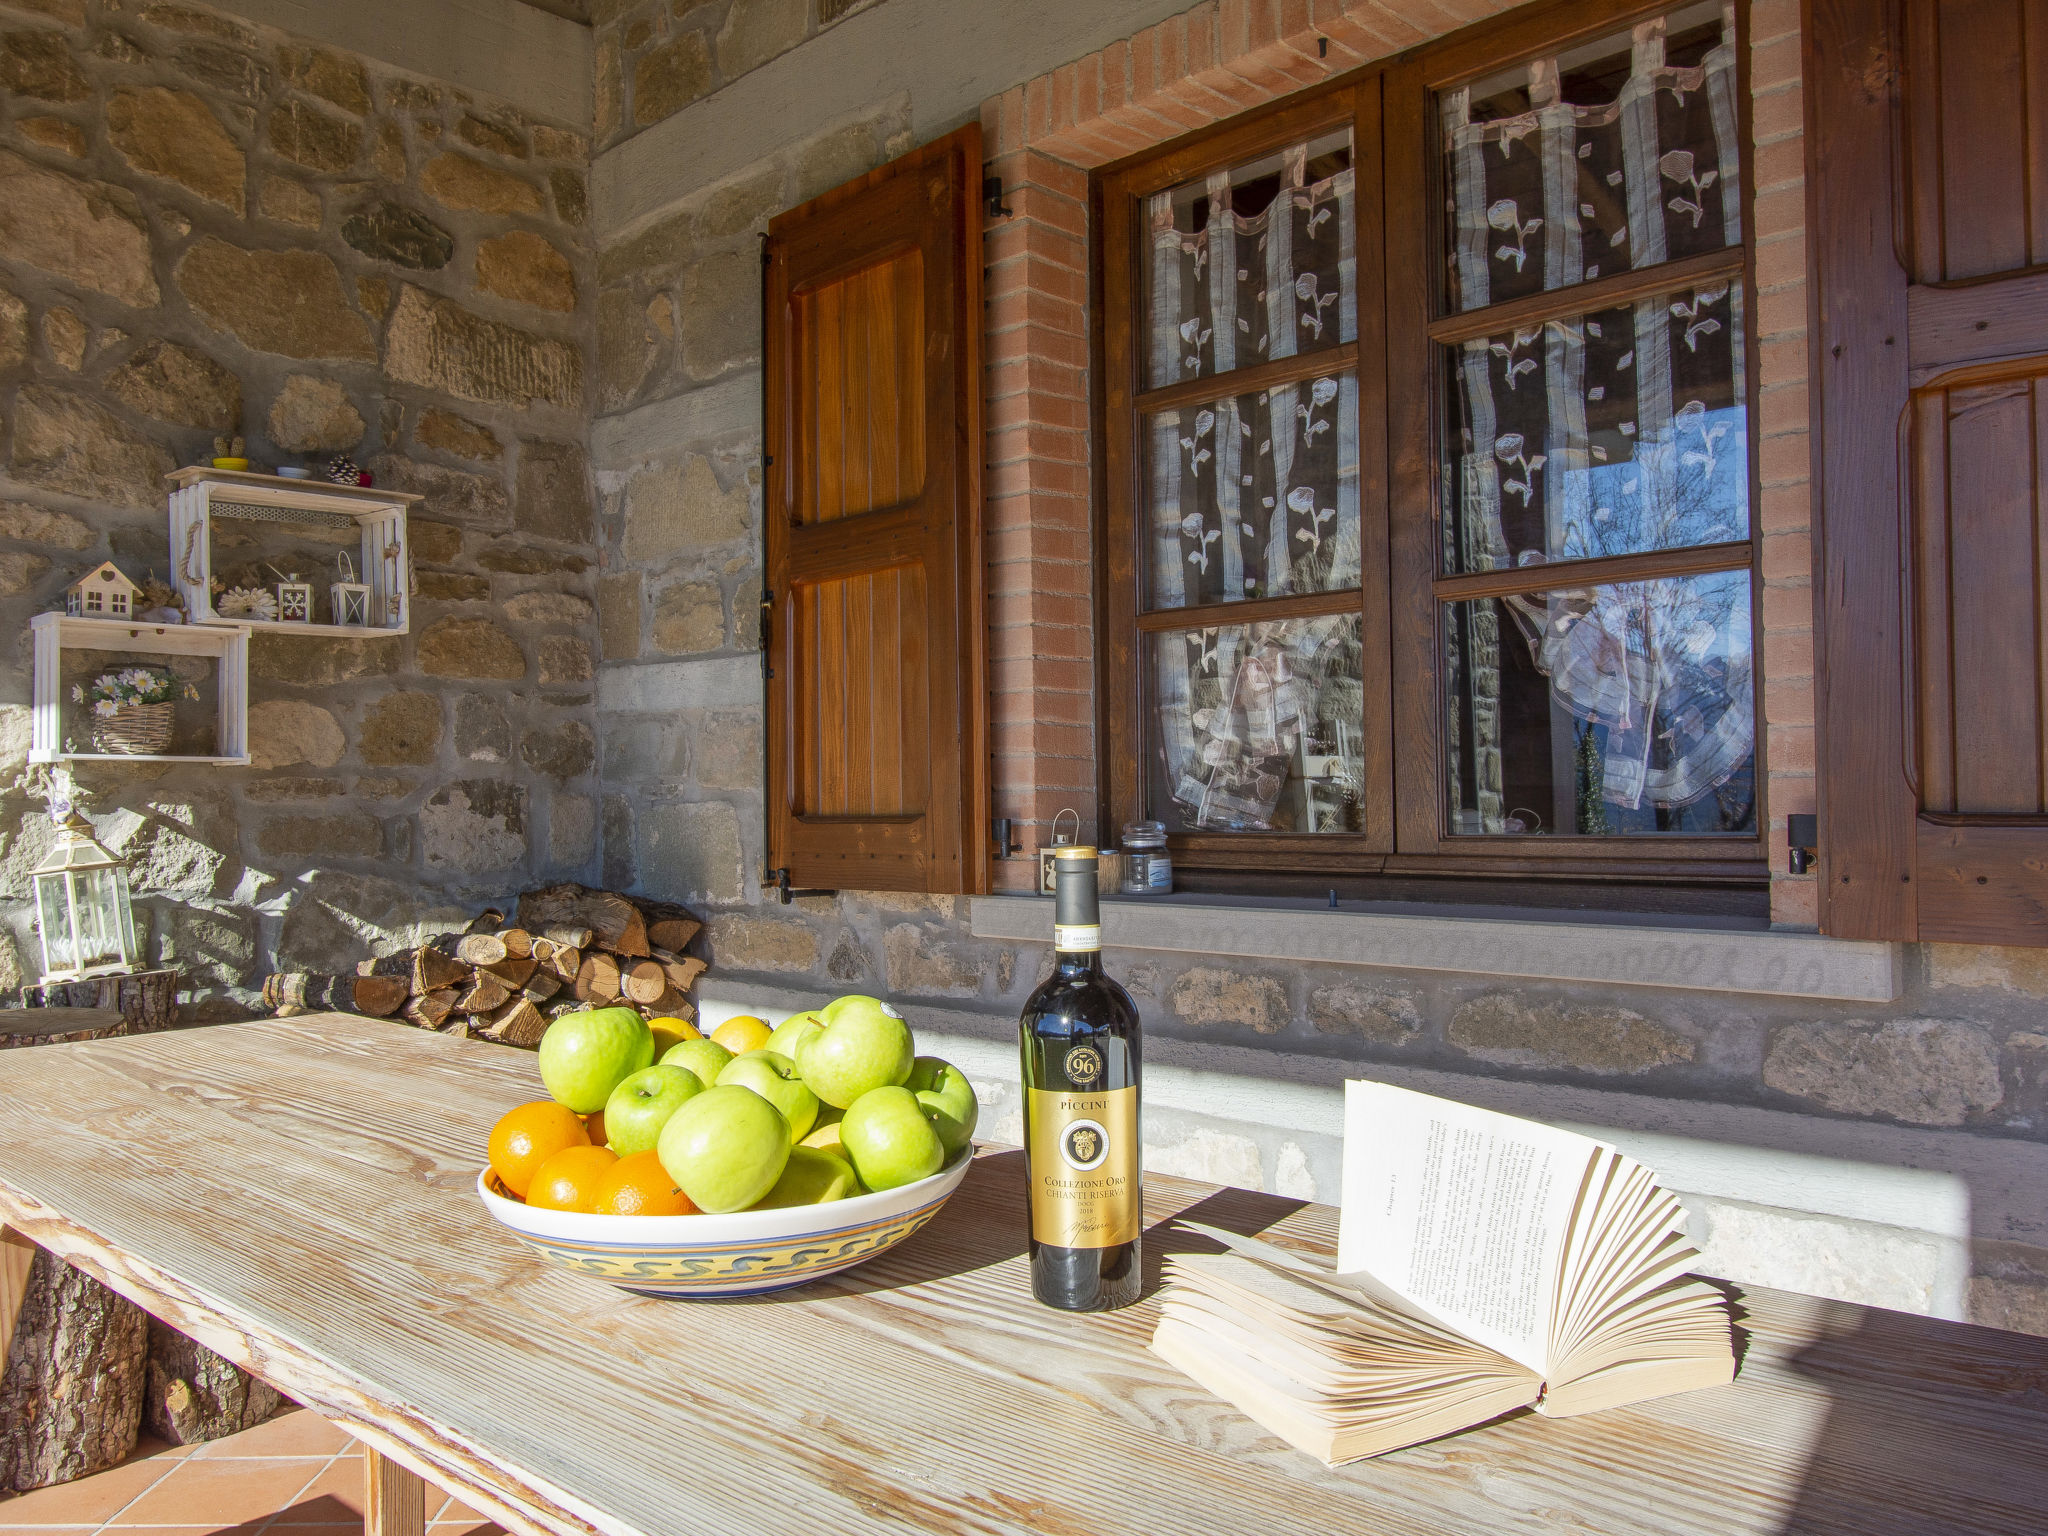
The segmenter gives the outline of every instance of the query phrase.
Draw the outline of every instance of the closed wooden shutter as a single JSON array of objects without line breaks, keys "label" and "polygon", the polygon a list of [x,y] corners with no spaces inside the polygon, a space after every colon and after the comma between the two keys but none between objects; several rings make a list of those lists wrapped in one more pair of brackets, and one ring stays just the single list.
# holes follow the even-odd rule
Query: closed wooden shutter
[{"label": "closed wooden shutter", "polygon": [[1844,936],[2048,945],[2048,0],[1815,0],[1808,55],[1818,317],[1822,597],[1822,926]]},{"label": "closed wooden shutter", "polygon": [[769,880],[781,869],[795,886],[964,893],[987,889],[984,623],[980,509],[982,334],[978,126],[970,126],[772,221],[766,271],[767,455],[765,497]]}]

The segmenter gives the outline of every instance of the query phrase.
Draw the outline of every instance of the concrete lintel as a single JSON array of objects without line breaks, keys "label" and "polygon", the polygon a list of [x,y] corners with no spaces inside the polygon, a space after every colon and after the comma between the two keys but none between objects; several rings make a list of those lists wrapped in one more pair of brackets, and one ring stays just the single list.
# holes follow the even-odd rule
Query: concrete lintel
[{"label": "concrete lintel", "polygon": [[[1841,940],[1802,934],[1559,921],[1144,903],[1104,903],[1105,947],[1532,979],[1758,994],[1789,998],[1887,1002],[1899,996],[1897,947],[1889,943]],[[1051,927],[1051,899],[1031,896],[975,897],[971,922],[975,937],[1045,943]]]},{"label": "concrete lintel", "polygon": [[762,430],[762,375],[758,367],[716,383],[595,421],[592,428],[592,464],[599,470],[623,470],[643,461],[674,455],[680,450],[743,435],[758,437]]},{"label": "concrete lintel", "polygon": [[508,103],[545,120],[589,133],[594,117],[594,44],[591,29],[516,0],[441,0],[425,5],[408,0],[223,0],[224,8],[256,22],[370,57],[404,70],[463,87]]},{"label": "concrete lintel", "polygon": [[763,700],[760,661],[756,654],[688,660],[609,664],[600,669],[598,680],[598,706],[601,716],[622,713],[670,713],[687,709],[759,706]]}]

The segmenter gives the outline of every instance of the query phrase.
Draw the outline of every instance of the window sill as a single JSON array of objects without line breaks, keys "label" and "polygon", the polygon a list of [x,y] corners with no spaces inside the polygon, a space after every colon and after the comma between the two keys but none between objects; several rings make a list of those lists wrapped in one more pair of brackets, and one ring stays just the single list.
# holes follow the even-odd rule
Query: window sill
[{"label": "window sill", "polygon": [[[1679,919],[1662,922],[1633,915],[1588,922],[1584,913],[1473,916],[1365,909],[1361,902],[1333,912],[1307,903],[1274,900],[1221,904],[1213,898],[1179,897],[1103,902],[1104,947],[1553,981],[1615,984],[1807,999],[1890,1002],[1900,994],[1898,946]],[[971,932],[978,938],[1043,943],[1050,933],[1052,901],[1038,896],[992,896],[971,901]]]}]

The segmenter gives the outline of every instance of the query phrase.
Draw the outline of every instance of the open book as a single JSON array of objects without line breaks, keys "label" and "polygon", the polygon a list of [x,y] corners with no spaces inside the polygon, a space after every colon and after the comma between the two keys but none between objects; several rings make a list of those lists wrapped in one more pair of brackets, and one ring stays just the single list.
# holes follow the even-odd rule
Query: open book
[{"label": "open book", "polygon": [[1471,1426],[1520,1407],[1564,1417],[1732,1380],[1735,1366],[1730,1312],[1722,1292],[1685,1274],[1698,1252],[1684,1241],[1684,1211],[1641,1165],[1591,1138],[1379,1083],[1347,1083],[1343,1197],[1336,1271],[1257,1239],[1185,1223],[1228,1248],[1222,1255],[1172,1255],[1153,1350],[1294,1446],[1333,1463],[1371,1456]]}]

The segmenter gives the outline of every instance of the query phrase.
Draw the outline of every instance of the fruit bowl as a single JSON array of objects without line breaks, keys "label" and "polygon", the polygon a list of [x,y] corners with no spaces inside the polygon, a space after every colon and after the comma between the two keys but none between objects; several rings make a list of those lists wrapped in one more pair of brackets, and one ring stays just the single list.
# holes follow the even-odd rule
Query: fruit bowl
[{"label": "fruit bowl", "polygon": [[816,1205],[685,1216],[615,1216],[534,1208],[504,1194],[488,1167],[478,1174],[478,1192],[488,1212],[536,1251],[574,1273],[594,1277],[637,1292],[667,1297],[710,1298],[745,1296],[797,1286],[846,1270],[900,1243],[933,1217],[962,1181],[974,1156],[969,1146],[935,1175],[894,1189]]}]

